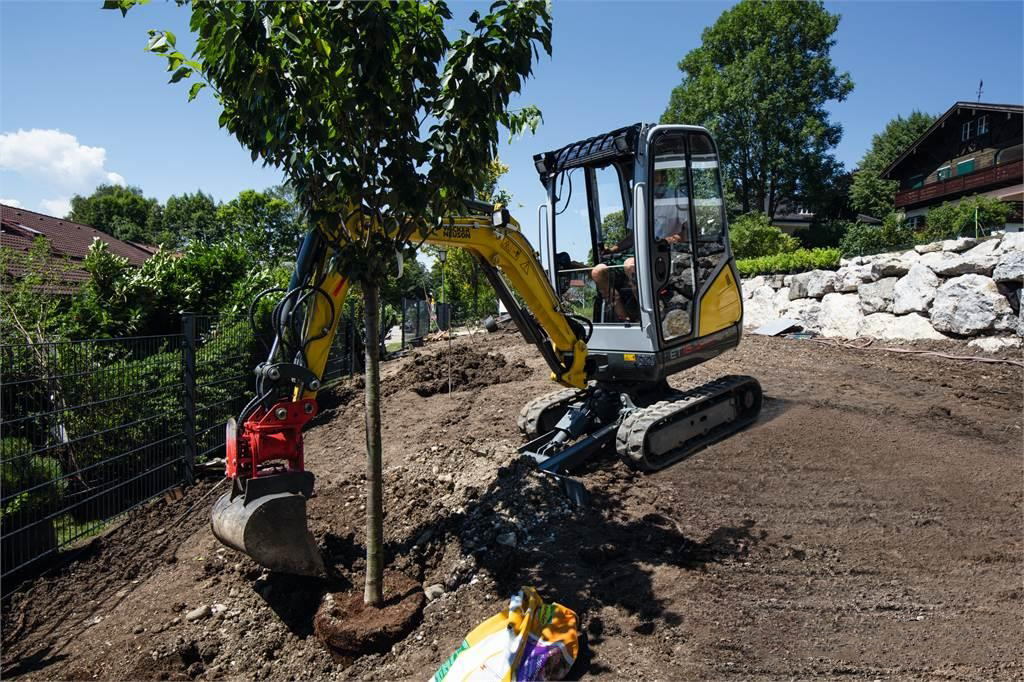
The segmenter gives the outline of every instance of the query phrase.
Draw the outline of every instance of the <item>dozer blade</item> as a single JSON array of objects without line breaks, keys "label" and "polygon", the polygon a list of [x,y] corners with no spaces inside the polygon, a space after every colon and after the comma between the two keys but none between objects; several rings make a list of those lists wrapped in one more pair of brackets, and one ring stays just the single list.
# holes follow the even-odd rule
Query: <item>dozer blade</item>
[{"label": "dozer blade", "polygon": [[306,501],[312,492],[313,476],[310,472],[290,472],[249,479],[244,482],[244,491],[235,490],[220,497],[214,505],[211,518],[213,534],[224,544],[248,555],[257,563],[272,571],[307,576],[322,577],[326,574],[324,564],[314,539],[307,526]]}]

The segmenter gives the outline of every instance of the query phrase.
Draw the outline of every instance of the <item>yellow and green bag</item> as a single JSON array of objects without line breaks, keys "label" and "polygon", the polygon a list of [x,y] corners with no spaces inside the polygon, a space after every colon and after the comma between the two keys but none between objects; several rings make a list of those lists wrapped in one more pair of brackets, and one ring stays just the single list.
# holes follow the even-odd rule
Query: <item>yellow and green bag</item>
[{"label": "yellow and green bag", "polygon": [[459,647],[444,663],[433,677],[431,682],[459,682],[470,681],[519,682],[562,679],[572,666],[578,653],[577,617],[573,611],[557,603],[545,604],[535,589],[524,586],[521,591],[511,597],[508,608],[473,629]]}]

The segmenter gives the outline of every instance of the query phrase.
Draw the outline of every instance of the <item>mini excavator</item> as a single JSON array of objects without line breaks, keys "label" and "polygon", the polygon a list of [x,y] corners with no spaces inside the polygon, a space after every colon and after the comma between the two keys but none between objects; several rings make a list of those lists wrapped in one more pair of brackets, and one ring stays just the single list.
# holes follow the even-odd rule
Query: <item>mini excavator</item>
[{"label": "mini excavator", "polygon": [[[568,475],[594,454],[612,449],[641,471],[659,470],[754,422],[760,410],[763,394],[755,378],[729,375],[685,391],[672,388],[666,379],[737,346],[741,337],[742,301],[738,275],[729,242],[717,146],[708,131],[698,126],[636,124],[591,137],[533,157],[548,200],[538,208],[538,252],[503,207],[468,200],[466,215],[452,216],[426,232],[425,243],[471,251],[526,342],[535,345],[563,389],[527,402],[517,421],[526,441],[519,452],[536,460],[540,469],[562,479],[570,496],[580,502],[584,489]],[[304,468],[302,427],[317,414],[316,398],[349,283],[333,266],[334,250],[320,228],[313,228],[304,238],[288,288],[272,314],[276,335],[267,360],[256,368],[256,395],[227,427],[226,474],[233,487],[214,504],[211,524],[216,538],[271,570],[302,575],[324,575],[324,565],[306,522],[306,500],[313,495],[314,475]],[[621,211],[617,230],[609,216]]]}]

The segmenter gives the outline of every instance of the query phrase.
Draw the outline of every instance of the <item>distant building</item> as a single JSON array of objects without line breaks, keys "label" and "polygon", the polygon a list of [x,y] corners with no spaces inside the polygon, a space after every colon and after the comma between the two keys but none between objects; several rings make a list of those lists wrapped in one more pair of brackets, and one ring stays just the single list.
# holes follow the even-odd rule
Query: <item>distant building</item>
[{"label": "distant building", "polygon": [[[60,283],[50,287],[52,293],[69,295],[90,278],[82,263],[95,237],[105,242],[112,254],[127,258],[130,265],[141,266],[153,253],[153,247],[147,247],[120,240],[89,226],[35,212],[0,204],[0,247],[23,253],[30,251],[36,239],[41,236],[47,239],[54,271],[60,273]],[[7,264],[7,272],[3,273],[4,279],[21,277],[24,269],[16,260]]]},{"label": "distant building", "polygon": [[1006,226],[1006,230],[1022,230],[1022,202],[1024,198],[1024,162],[1021,157],[1024,138],[1024,106],[965,102],[956,103],[881,173],[883,178],[900,182],[895,198],[895,207],[905,213],[908,222],[915,227],[923,224],[928,209],[944,202],[955,202],[967,196],[978,194],[990,196],[1011,204],[1014,211]]}]

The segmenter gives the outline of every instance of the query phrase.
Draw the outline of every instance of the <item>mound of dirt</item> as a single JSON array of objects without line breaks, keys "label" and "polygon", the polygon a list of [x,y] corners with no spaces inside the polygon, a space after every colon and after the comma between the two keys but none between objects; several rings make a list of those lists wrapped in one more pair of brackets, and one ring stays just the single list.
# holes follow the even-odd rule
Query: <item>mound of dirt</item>
[{"label": "mound of dirt", "polygon": [[[491,385],[523,379],[529,375],[529,370],[522,359],[509,363],[500,352],[482,352],[466,346],[457,346],[452,349],[450,361],[452,391],[476,389]],[[448,391],[449,381],[449,359],[447,349],[431,354],[417,354],[404,374],[396,379],[396,388],[408,388],[422,397],[427,397]]]}]

